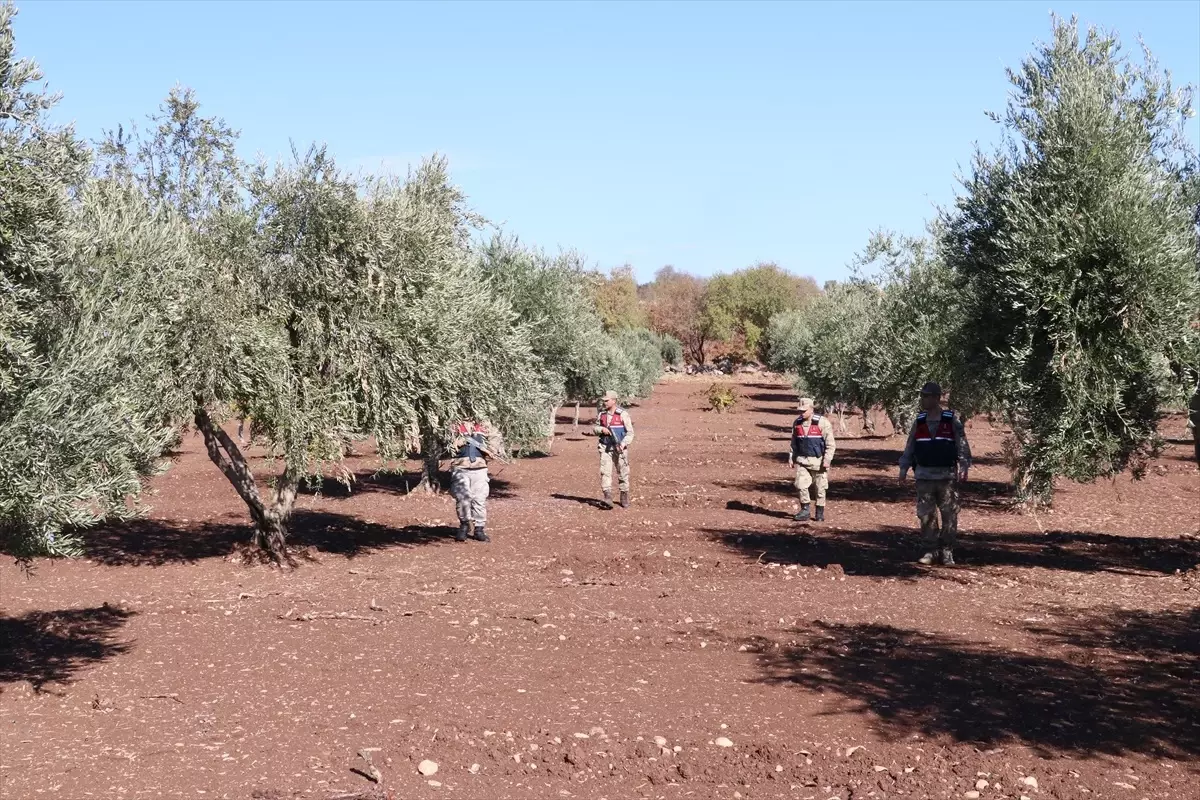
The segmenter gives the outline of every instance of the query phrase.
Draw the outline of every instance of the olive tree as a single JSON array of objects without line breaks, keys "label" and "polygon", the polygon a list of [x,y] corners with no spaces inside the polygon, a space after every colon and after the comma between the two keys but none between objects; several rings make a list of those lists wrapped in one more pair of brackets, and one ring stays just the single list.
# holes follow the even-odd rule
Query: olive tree
[{"label": "olive tree", "polygon": [[945,214],[944,258],[960,276],[967,322],[956,345],[971,376],[996,397],[1012,424],[1017,446],[1015,480],[1021,499],[1038,505],[1051,502],[1055,477],[1086,481],[1132,467],[1137,476],[1154,447],[1164,385],[1158,376],[1163,354],[1184,337],[1197,308],[1196,233],[1176,165],[1190,153],[1181,123],[1191,112],[1188,93],[1175,90],[1147,52],[1140,63],[1121,56],[1116,37],[1093,29],[1081,41],[1076,22],[1055,20],[1052,38],[1009,75],[1013,86],[1003,124],[1003,144],[993,153],[979,153],[954,208]]},{"label": "olive tree", "polygon": [[662,341],[659,336],[646,329],[625,328],[614,333],[613,337],[618,347],[630,364],[636,379],[628,394],[642,398],[649,397],[655,385],[663,375]]},{"label": "olive tree", "polygon": [[544,438],[552,392],[534,345],[536,333],[495,285],[468,243],[479,219],[466,208],[464,194],[450,182],[445,159],[427,159],[403,183],[390,179],[376,180],[367,195],[371,259],[375,277],[371,332],[378,358],[363,428],[379,438],[384,454],[401,455],[405,446],[404,430],[410,419],[415,423],[426,468],[424,486],[434,489],[438,461],[450,440],[450,425],[464,417],[488,419],[498,429],[511,449],[529,448]]},{"label": "olive tree", "polygon": [[5,549],[22,560],[37,555],[68,556],[80,552],[79,531],[108,517],[124,517],[138,510],[127,502],[161,466],[160,458],[171,433],[162,423],[158,397],[148,390],[142,355],[155,349],[161,332],[160,319],[144,310],[162,308],[149,294],[112,279],[107,268],[175,263],[179,256],[179,230],[156,224],[145,207],[121,198],[114,209],[108,196],[86,189],[89,153],[69,128],[52,126],[46,115],[57,99],[37,87],[43,76],[33,61],[17,58],[12,26],[15,7],[0,3],[0,538]]},{"label": "olive tree", "polygon": [[580,401],[594,401],[598,385],[604,383],[597,370],[605,361],[602,351],[606,340],[601,317],[590,294],[592,279],[580,255],[569,250],[553,258],[539,249],[523,246],[514,236],[496,235],[481,249],[480,266],[496,291],[510,302],[521,323],[529,329],[536,359],[544,377],[544,384],[549,394],[547,436],[552,432],[552,424],[559,407],[570,400],[575,403],[577,425]]},{"label": "olive tree", "polygon": [[962,307],[952,274],[937,252],[935,229],[934,236],[922,238],[904,236],[882,231],[872,235],[865,250],[856,257],[853,268],[861,281],[879,287],[878,305],[865,332],[860,352],[866,372],[872,375],[873,395],[888,416],[895,432],[906,432],[917,412],[918,391],[927,381],[934,380],[953,389],[956,410],[966,409],[959,401],[969,399],[956,389],[957,361],[948,340],[961,321]]},{"label": "olive tree", "polygon": [[875,428],[870,411],[879,397],[880,378],[868,357],[872,349],[871,330],[879,311],[882,293],[877,286],[864,280],[828,285],[825,293],[809,302],[803,309],[776,315],[767,326],[767,362],[774,370],[796,374],[795,388],[799,392],[812,397],[821,405],[842,415],[847,408],[857,408],[862,411],[865,429],[870,433]]}]

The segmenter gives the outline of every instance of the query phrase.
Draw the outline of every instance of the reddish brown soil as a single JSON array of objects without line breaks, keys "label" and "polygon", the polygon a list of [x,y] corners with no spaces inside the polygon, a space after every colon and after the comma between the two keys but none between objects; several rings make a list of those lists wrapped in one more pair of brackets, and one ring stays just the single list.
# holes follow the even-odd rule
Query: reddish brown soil
[{"label": "reddish brown soil", "polygon": [[[899,438],[841,437],[826,524],[797,524],[783,452],[793,399],[784,385],[746,384],[738,412],[721,416],[701,410],[707,380],[664,383],[636,413],[633,508],[599,511],[595,443],[563,425],[552,456],[500,468],[491,505],[493,543],[454,543],[450,497],[405,496],[403,481],[370,481],[370,459],[353,463],[367,478],[354,489],[302,497],[295,539],[314,555],[293,573],[241,565],[225,556],[246,530],[244,509],[193,438],[157,488],[149,521],[92,535],[86,561],[37,563],[33,577],[3,563],[0,666],[3,798],[377,798],[967,798],[1200,798],[1200,614],[1195,576],[1200,479],[1184,442],[1172,443],[1144,480],[1063,486],[1054,512],[1031,517],[1008,511],[1000,432],[973,423],[969,433],[979,462],[965,497],[958,568],[915,566],[913,487],[894,480]],[[365,780],[361,748],[369,748],[383,783]],[[435,776],[417,774],[423,758],[439,763]],[[1175,417],[1167,433],[1181,441],[1184,423]]]}]

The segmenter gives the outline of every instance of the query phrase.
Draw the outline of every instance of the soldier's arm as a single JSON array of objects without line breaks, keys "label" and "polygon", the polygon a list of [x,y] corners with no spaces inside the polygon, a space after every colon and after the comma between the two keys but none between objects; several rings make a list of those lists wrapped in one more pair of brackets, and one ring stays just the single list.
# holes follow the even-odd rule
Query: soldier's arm
[{"label": "soldier's arm", "polygon": [[901,477],[904,478],[912,466],[915,442],[916,423],[914,422],[910,428],[905,448],[901,455],[899,464]]},{"label": "soldier's arm", "polygon": [[498,455],[503,452],[503,437],[499,430],[489,423],[484,423],[484,437],[487,447],[491,454]]},{"label": "soldier's arm", "polygon": [[972,457],[970,448],[965,431],[965,427],[959,417],[955,416],[953,423],[956,435],[958,470],[965,471],[969,469],[972,462]]},{"label": "soldier's arm", "polygon": [[799,423],[799,419],[793,421],[792,426],[789,453],[789,459],[793,459],[798,451],[799,438],[797,434],[797,426]]},{"label": "soldier's arm", "polygon": [[819,425],[822,432],[825,448],[825,454],[823,460],[824,465],[827,469],[830,466],[836,450],[836,444],[833,429],[831,424],[826,417],[822,416]]},{"label": "soldier's arm", "polygon": [[623,409],[623,419],[626,431],[622,443],[626,447],[631,444],[635,436],[635,432],[631,417],[627,409]]},{"label": "soldier's arm", "polygon": [[604,427],[601,423],[602,419],[602,414],[597,414],[596,418],[596,422],[593,428],[593,434],[598,437],[604,435],[605,431]]}]

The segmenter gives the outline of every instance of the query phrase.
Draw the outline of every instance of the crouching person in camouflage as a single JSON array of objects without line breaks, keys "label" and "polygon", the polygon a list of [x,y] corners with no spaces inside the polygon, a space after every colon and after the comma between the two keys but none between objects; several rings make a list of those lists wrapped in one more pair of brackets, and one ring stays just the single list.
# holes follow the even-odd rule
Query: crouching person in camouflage
[{"label": "crouching person in camouflage", "polygon": [[[800,398],[798,405],[800,415],[794,420],[788,462],[795,471],[795,483],[802,509],[792,518],[796,521],[823,521],[828,487],[828,473],[835,451],[835,440],[831,423],[822,416],[814,414],[814,401],[810,398]],[[815,513],[810,511],[812,499],[810,489],[815,489]]]},{"label": "crouching person in camouflage", "polygon": [[628,508],[630,500],[630,470],[627,451],[634,438],[634,428],[628,411],[619,405],[617,392],[607,391],[602,399],[603,407],[593,431],[599,439],[598,447],[600,458],[600,475],[604,506],[612,509],[612,473],[615,466],[617,472],[621,507]]},{"label": "crouching person in camouflage", "polygon": [[481,542],[490,541],[486,532],[487,514],[486,503],[489,495],[490,481],[487,461],[499,452],[500,444],[499,436],[487,424],[473,421],[464,421],[453,426],[454,437],[451,444],[451,494],[456,499],[457,514],[460,522],[456,537],[457,542],[465,542],[469,535]]},{"label": "crouching person in camouflage", "polygon": [[941,564],[954,565],[953,548],[956,542],[959,507],[958,482],[966,482],[971,462],[971,455],[963,424],[954,411],[940,407],[942,391],[939,384],[930,381],[921,389],[920,396],[922,410],[910,430],[906,446],[900,460],[900,480],[904,482],[910,468],[914,467],[917,497],[916,511],[920,521],[924,554],[919,560],[921,564],[931,564],[940,556]]}]

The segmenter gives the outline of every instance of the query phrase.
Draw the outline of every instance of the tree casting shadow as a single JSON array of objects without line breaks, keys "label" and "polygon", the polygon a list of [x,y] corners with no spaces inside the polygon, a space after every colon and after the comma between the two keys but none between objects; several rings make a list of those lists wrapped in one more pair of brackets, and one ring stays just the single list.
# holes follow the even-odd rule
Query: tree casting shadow
[{"label": "tree casting shadow", "polygon": [[84,668],[125,652],[130,648],[129,642],[114,641],[113,636],[135,612],[105,605],[99,607],[53,611],[31,611],[19,616],[0,616],[0,686],[29,680],[35,692],[42,693],[47,683],[68,683]]},{"label": "tree casting shadow", "polygon": [[[158,520],[136,520],[126,523],[99,527],[83,533],[85,557],[102,564],[120,566],[155,566],[229,556],[233,549],[250,541],[249,524],[211,523],[189,524]],[[396,528],[369,522],[347,515],[321,511],[302,510],[294,513],[290,524],[288,546],[297,549],[311,548],[319,552],[351,557],[394,547],[412,547],[436,543],[452,538],[456,527],[414,525]]]},{"label": "tree casting shadow", "polygon": [[[1080,648],[1062,658],[1011,651],[991,644],[877,624],[834,624],[817,622],[791,632],[786,642],[771,643],[760,638],[747,643],[756,651],[763,683],[797,685],[813,691],[838,693],[848,701],[840,712],[870,711],[880,719],[884,733],[898,739],[915,731],[990,746],[1019,741],[1037,749],[1044,755],[1141,753],[1156,757],[1191,759],[1200,753],[1200,695],[1194,691],[1194,678],[1200,668],[1200,611],[1185,612],[1109,612],[1075,620],[1059,631],[1040,631]],[[1107,639],[1133,631],[1114,651]]]}]

